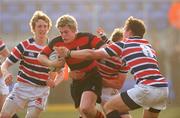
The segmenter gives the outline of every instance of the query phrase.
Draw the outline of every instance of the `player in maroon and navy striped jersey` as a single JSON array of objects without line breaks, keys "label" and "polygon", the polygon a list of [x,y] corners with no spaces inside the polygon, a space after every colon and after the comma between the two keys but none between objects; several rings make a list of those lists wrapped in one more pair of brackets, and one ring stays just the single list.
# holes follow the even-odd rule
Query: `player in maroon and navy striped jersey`
[{"label": "player in maroon and navy striped jersey", "polygon": [[[104,118],[103,114],[99,111],[97,110],[95,106],[96,102],[100,102],[101,101],[100,97],[101,95],[102,83],[102,79],[100,75],[97,70],[97,64],[95,60],[84,60],[68,57],[70,58],[66,58],[66,62],[71,70],[72,71],[78,71],[86,74],[85,75],[85,76],[79,80],[75,80],[72,77],[73,81],[71,85],[71,95],[74,101],[75,105],[75,106],[79,111],[82,116],[82,117],[89,118]],[[101,39],[94,35],[90,33],[78,32],[77,23],[76,19],[72,16],[68,15],[62,15],[57,21],[56,25],[61,35],[55,38],[46,46],[44,48],[39,56],[39,61],[44,64],[47,65],[49,61],[48,57],[54,50],[54,48],[64,46],[71,50],[91,49],[95,48],[96,49],[102,46],[104,43]]]},{"label": "player in maroon and navy striped jersey", "polygon": [[[50,80],[49,75],[49,73],[50,69],[46,66],[42,65],[37,59],[37,57],[39,53],[42,49],[44,45],[46,45],[48,39],[47,35],[50,29],[52,24],[50,19],[46,14],[41,11],[36,11],[33,15],[29,23],[31,28],[32,33],[34,34],[32,38],[29,38],[21,42],[16,46],[15,46],[11,52],[11,53],[2,64],[1,68],[3,76],[6,82],[6,84],[8,84],[13,80],[12,75],[9,71],[8,69],[17,62],[20,61],[19,67],[19,71],[17,77],[17,82],[14,87],[12,91],[6,99],[5,101],[2,109],[0,118],[10,118],[14,114],[20,110],[22,110],[26,105],[27,107],[27,113],[25,117],[26,118],[38,118],[41,112],[45,109],[45,105],[46,105],[49,93],[49,87],[50,87],[54,86],[55,80]],[[61,61],[56,61],[56,64],[61,64]]]},{"label": "player in maroon and navy striped jersey", "polygon": [[[120,93],[119,92],[119,91],[122,87],[126,78],[126,75],[128,71],[128,67],[124,66],[121,60],[118,59],[120,58],[114,57],[109,57],[111,58],[106,58],[98,60],[98,70],[102,77],[103,81],[103,86],[101,98],[102,99],[102,103],[101,104],[103,108],[105,106],[103,105],[115,95]],[[100,36],[102,40],[108,44],[110,44],[114,42],[122,41],[124,40],[123,35],[123,29],[121,28],[115,28],[110,37],[110,39],[108,39],[104,31],[100,26],[97,30],[97,32]],[[127,112],[118,112],[117,110],[117,114],[119,113],[119,116],[122,118],[131,118],[130,114]]]},{"label": "player in maroon and navy striped jersey", "polygon": [[[122,61],[120,60],[116,57],[113,57],[109,58],[105,58],[97,61],[98,63],[98,70],[101,75],[103,78],[103,86],[106,87],[110,87],[116,89],[120,89],[122,86],[126,77],[122,77],[124,76],[123,74],[124,72],[126,76],[127,70],[128,69],[125,65],[123,68],[122,64]],[[123,41],[123,30],[119,28],[115,28],[112,34],[111,35],[110,40],[107,38],[105,33],[103,29],[102,28],[98,28],[97,31],[101,37],[101,39],[107,44],[102,47],[105,47],[107,45],[111,44],[111,43],[119,41]]]},{"label": "player in maroon and navy striped jersey", "polygon": [[[9,91],[9,87],[6,85],[1,72],[0,70],[0,111],[1,111],[3,104],[7,95],[8,95]],[[0,39],[0,53],[1,61],[3,61],[7,56],[8,58],[8,56],[10,53],[8,49],[3,41],[3,40]],[[14,118],[18,118],[17,114],[15,114],[11,117]]]},{"label": "player in maroon and navy striped jersey", "polygon": [[111,57],[119,57],[125,65],[129,67],[129,72],[133,75],[136,82],[134,88],[128,90],[117,95],[110,100],[105,104],[105,110],[108,118],[120,118],[116,111],[117,110],[120,112],[125,112],[136,109],[140,108],[144,108],[144,112],[143,117],[146,118],[157,118],[160,111],[165,109],[168,96],[168,83],[164,76],[161,73],[159,69],[156,55],[155,51],[147,40],[143,38],[145,31],[145,26],[142,20],[130,17],[125,21],[124,31],[125,29],[123,36],[128,39],[124,40],[126,41],[114,43],[104,48],[93,50],[88,49],[76,51],[70,51],[66,48],[58,48],[58,54],[63,55],[67,58],[70,56],[74,58],[85,59],[99,59]]}]

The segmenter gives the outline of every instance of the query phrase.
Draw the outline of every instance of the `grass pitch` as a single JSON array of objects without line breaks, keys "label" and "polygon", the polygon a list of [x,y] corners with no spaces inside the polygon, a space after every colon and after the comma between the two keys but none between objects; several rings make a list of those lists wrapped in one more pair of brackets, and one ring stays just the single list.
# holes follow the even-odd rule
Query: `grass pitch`
[{"label": "grass pitch", "polygon": [[[78,112],[75,110],[73,105],[71,104],[59,104],[51,105],[52,104],[48,105],[47,109],[41,114],[40,118],[78,118]],[[180,118],[180,107],[173,107],[171,106],[169,107],[165,110],[161,112],[159,118]],[[137,109],[139,110],[131,111],[130,114],[131,114],[133,118],[142,118],[142,111],[143,113],[142,109]],[[25,111],[21,112],[17,114],[21,117],[19,118],[24,118],[25,116]]]}]

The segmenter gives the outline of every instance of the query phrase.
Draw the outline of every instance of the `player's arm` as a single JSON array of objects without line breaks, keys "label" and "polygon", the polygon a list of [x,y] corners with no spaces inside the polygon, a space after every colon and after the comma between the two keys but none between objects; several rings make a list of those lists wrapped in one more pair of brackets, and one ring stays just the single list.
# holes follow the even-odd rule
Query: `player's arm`
[{"label": "player's arm", "polygon": [[68,52],[70,53],[69,56],[73,58],[88,59],[98,59],[107,58],[110,56],[104,51],[103,47],[102,49],[92,50],[94,49],[88,49],[75,51]]},{"label": "player's arm", "polygon": [[40,53],[37,58],[40,63],[49,67],[52,65],[52,61],[48,59],[49,58],[45,55]]},{"label": "player's arm", "polygon": [[53,67],[60,68],[64,66],[64,61],[65,63],[64,58],[59,58],[54,60],[50,60],[49,57],[44,54],[40,53],[37,58],[40,63],[44,65],[49,67]]},{"label": "player's arm", "polygon": [[64,47],[56,47],[55,49],[59,55],[63,56],[67,58],[71,57],[74,58],[89,60],[90,59],[97,59],[106,58],[110,57],[103,48],[101,49],[95,49],[97,50],[91,49],[85,49],[81,50],[71,51],[68,49]]},{"label": "player's arm", "polygon": [[99,27],[98,29],[97,27],[97,32],[100,36],[103,42],[107,43],[107,45],[110,41],[107,37],[105,32],[103,28]]},{"label": "player's arm", "polygon": [[1,70],[4,80],[5,78],[5,82],[8,86],[9,85],[12,83],[13,78],[12,74],[8,71],[8,68],[14,64],[12,62],[11,64],[8,60],[8,58],[6,58],[6,60],[2,63],[1,68]]},{"label": "player's arm", "polygon": [[56,75],[54,80],[55,84],[55,86],[59,85],[64,79],[64,71],[61,71],[64,69],[60,69],[62,70],[56,73],[58,74]]},{"label": "player's arm", "polygon": [[49,80],[48,79],[46,83],[47,85],[48,86],[52,88],[53,88],[60,84],[64,79],[64,73],[62,68],[59,72],[49,72],[50,79]]},{"label": "player's arm", "polygon": [[6,48],[5,48],[1,51],[0,52],[0,56],[4,58],[6,58],[10,53],[8,49]]}]

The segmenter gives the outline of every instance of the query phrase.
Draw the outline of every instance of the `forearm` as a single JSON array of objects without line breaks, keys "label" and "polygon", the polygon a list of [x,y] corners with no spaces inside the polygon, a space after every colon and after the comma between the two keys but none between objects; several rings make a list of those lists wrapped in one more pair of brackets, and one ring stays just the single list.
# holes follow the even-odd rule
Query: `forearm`
[{"label": "forearm", "polygon": [[72,58],[83,59],[87,60],[92,59],[98,59],[111,57],[102,49],[95,49],[97,50],[89,49],[75,50],[71,50],[71,51],[65,47],[55,47],[55,49],[57,52],[59,56],[64,56],[62,57],[70,58],[70,57]]},{"label": "forearm", "polygon": [[6,73],[10,73],[8,71],[8,69],[12,64],[10,62],[9,63],[7,59],[2,63],[1,68],[2,75],[6,75]]},{"label": "forearm", "polygon": [[89,49],[85,49],[83,50],[71,51],[69,55],[71,55],[69,56],[73,58],[84,59],[88,60],[91,59],[97,59],[108,58],[109,56],[101,50],[97,49],[98,50]]},{"label": "forearm", "polygon": [[54,83],[55,81],[55,86],[59,85],[64,79],[63,72],[58,72],[58,73],[55,78]]},{"label": "forearm", "polygon": [[90,60],[88,59],[93,59],[93,50],[89,49],[85,49],[83,50],[79,50],[68,52],[70,53],[69,56],[73,58],[83,59]]},{"label": "forearm", "polygon": [[39,55],[38,56],[38,61],[42,64],[46,66],[50,66],[50,61],[46,55],[41,54]]},{"label": "forearm", "polygon": [[55,75],[53,78],[55,85],[56,86],[60,84],[64,79],[64,73],[62,68],[59,72],[52,72],[56,74]]}]

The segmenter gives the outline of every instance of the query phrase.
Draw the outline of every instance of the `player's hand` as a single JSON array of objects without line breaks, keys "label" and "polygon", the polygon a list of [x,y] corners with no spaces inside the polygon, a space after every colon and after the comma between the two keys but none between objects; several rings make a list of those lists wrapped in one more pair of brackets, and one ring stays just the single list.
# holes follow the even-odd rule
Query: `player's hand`
[{"label": "player's hand", "polygon": [[5,81],[6,86],[7,85],[9,85],[13,83],[13,75],[11,73],[7,72],[4,74],[3,73],[3,77]]},{"label": "player's hand", "polygon": [[51,61],[50,65],[49,63],[50,67],[60,68],[64,67],[65,61],[66,60],[62,57],[57,59],[52,61]]},{"label": "player's hand", "polygon": [[54,49],[60,57],[68,57],[68,53],[71,51],[67,48],[65,47],[54,47]]},{"label": "player's hand", "polygon": [[96,30],[99,35],[103,35],[105,32],[103,28],[99,27],[98,26],[97,30]]},{"label": "player's hand", "polygon": [[55,87],[55,83],[53,79],[50,79],[46,81],[47,86],[51,87],[49,88],[54,88]]}]

